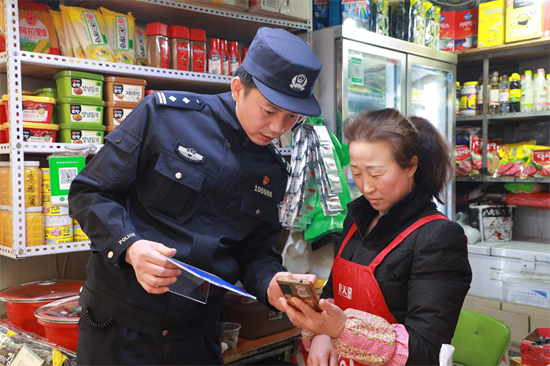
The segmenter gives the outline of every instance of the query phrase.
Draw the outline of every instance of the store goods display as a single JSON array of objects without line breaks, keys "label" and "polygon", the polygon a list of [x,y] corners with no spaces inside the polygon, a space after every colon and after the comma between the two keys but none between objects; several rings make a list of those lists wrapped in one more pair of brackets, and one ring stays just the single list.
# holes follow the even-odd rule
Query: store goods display
[{"label": "store goods display", "polygon": [[460,51],[477,47],[478,37],[478,9],[471,9],[455,13],[455,51]]},{"label": "store goods display", "polygon": [[372,32],[384,35],[389,37],[389,4],[388,0],[371,0],[371,13],[370,24],[369,28]]},{"label": "store goods display", "polygon": [[478,48],[490,47],[503,44],[504,42],[505,16],[505,12],[506,0],[498,0],[479,4],[478,44]]},{"label": "store goods display", "polygon": [[79,43],[75,33],[72,26],[67,10],[61,10],[61,15],[64,29],[65,37],[67,52],[66,56],[81,58],[85,58],[85,55]]},{"label": "store goods display", "polygon": [[170,68],[173,69],[185,71],[189,71],[190,51],[190,39],[189,30],[187,27],[179,26],[170,26],[170,41],[171,57]]},{"label": "store goods display", "polygon": [[545,71],[542,67],[537,70],[537,75],[534,81],[534,99],[533,106],[535,111],[543,111],[548,110],[548,96],[547,81],[545,75]]},{"label": "store goods display", "polygon": [[208,54],[208,73],[212,74],[223,75],[223,64],[222,55],[219,46],[219,39],[215,38],[211,38],[210,43],[210,50]]},{"label": "store goods display", "polygon": [[341,24],[349,20],[353,21],[358,29],[363,29],[370,30],[371,14],[371,8],[370,1],[360,0],[341,0],[341,9],[340,11],[342,15]]},{"label": "store goods display", "polygon": [[[58,42],[54,21],[50,12],[50,8],[44,3],[29,1],[18,1],[19,13],[19,26],[20,46],[22,51],[26,51],[56,55],[61,55]],[[0,24],[5,25],[4,12],[2,11],[0,15]],[[2,45],[5,42],[3,34],[2,37]],[[5,46],[2,50],[4,52]]]},{"label": "store goods display", "polygon": [[500,114],[500,105],[499,101],[500,95],[499,74],[498,71],[494,71],[492,75],[489,85],[489,97],[488,114]]},{"label": "store goods display", "polygon": [[[482,168],[483,139],[482,136],[471,136],[470,141],[470,151],[472,162],[472,170],[474,171],[475,175],[479,175]],[[502,144],[502,140],[500,139],[488,140],[487,153],[487,169],[490,175],[493,174],[495,169],[499,164],[498,150]]]},{"label": "store goods display", "polygon": [[477,97],[478,81],[473,81],[471,82],[466,82],[462,88],[460,92],[460,105],[459,107],[460,111],[460,115],[468,116],[472,116],[476,115],[477,101]]},{"label": "store goods display", "polygon": [[[41,88],[37,90],[34,91],[34,96],[39,97],[45,97],[55,99],[57,104],[57,102],[58,96],[57,89],[53,88],[49,88],[45,87],[47,88]],[[58,123],[58,110],[57,106],[53,106],[52,112],[51,123]]]},{"label": "store goods display", "polygon": [[68,50],[67,37],[66,35],[61,12],[50,10],[49,11],[53,21],[58,40],[60,52],[61,55],[68,55]]},{"label": "store goods display", "polygon": [[[204,30],[198,29],[190,29],[191,51],[190,71],[196,72],[200,72],[205,73],[207,64],[206,59],[207,59],[206,42],[206,34]],[[244,58],[244,48],[243,50],[243,60]]]},{"label": "store goods display", "polygon": [[166,24],[160,23],[149,23],[147,26],[147,66],[168,69],[170,68],[170,51],[169,32],[169,28]]},{"label": "store goods display", "polygon": [[119,102],[128,102],[137,103],[143,99],[145,95],[145,89],[147,85],[147,81],[142,79],[138,79],[110,76],[105,78],[105,101],[110,102],[114,101]]},{"label": "store goods display", "polygon": [[539,183],[532,183],[516,182],[514,183],[506,183],[504,186],[506,190],[512,193],[522,193],[529,194],[538,193],[542,191],[543,189],[543,185]]},{"label": "store goods display", "polygon": [[535,141],[528,141],[514,144],[506,144],[501,146],[498,150],[500,161],[498,168],[492,177],[510,176],[519,178],[522,170],[527,160],[528,155],[524,147],[527,145],[533,145]]},{"label": "store goods display", "polygon": [[528,160],[521,174],[521,178],[533,177],[538,178],[550,178],[550,147],[548,146],[526,145],[524,148],[528,156]]},{"label": "store goods display", "polygon": [[506,43],[542,37],[542,23],[543,1],[537,1],[513,0],[507,0],[506,7],[506,30],[505,35]]},{"label": "store goods display", "polygon": [[478,216],[482,242],[489,242],[508,241],[512,240],[513,219],[512,210],[515,206],[499,205],[495,205],[471,204],[469,207],[474,210],[478,210]]},{"label": "store goods display", "polygon": [[9,201],[8,196],[12,194],[9,190],[10,168],[10,162],[0,162],[0,206],[8,206]]},{"label": "store goods display", "polygon": [[521,108],[521,85],[520,78],[519,74],[515,73],[512,76],[510,87],[510,112],[520,112]]},{"label": "store goods display", "polygon": [[439,25],[440,19],[441,8],[430,3],[429,2],[430,6],[426,16],[426,25],[425,46],[434,49],[438,50],[438,44],[440,37],[440,29]]},{"label": "store goods display", "polygon": [[[404,5],[405,5],[403,1],[396,1],[390,0],[390,36],[394,38],[400,39],[404,39],[404,30],[405,24],[404,20],[405,14]],[[438,19],[435,20],[439,23]]]},{"label": "store goods display", "polygon": [[547,341],[550,337],[550,327],[542,327],[540,328],[534,329],[521,340],[520,348],[521,352],[521,366],[542,366],[550,364],[550,342]]},{"label": "store goods display", "polygon": [[56,81],[58,94],[59,98],[74,97],[78,97],[102,100],[103,98],[103,88],[104,76],[85,72],[65,70],[57,73],[54,76],[54,80]]},{"label": "store goods display", "polygon": [[429,8],[431,4],[426,0],[411,0],[409,10],[409,25],[408,38],[409,42],[414,43],[420,45],[425,45],[426,27],[426,15]]},{"label": "store goods display", "polygon": [[329,4],[329,0],[313,0],[313,6],[312,10],[313,20],[313,30],[318,30],[329,26],[329,13],[328,8]]},{"label": "store goods display", "polygon": [[135,37],[136,59],[136,64],[142,66],[147,66],[147,48],[146,29],[142,27],[135,25]]},{"label": "store goods display", "polygon": [[25,216],[26,238],[26,246],[29,247],[36,246],[40,246],[45,244],[44,217],[42,213],[42,207],[32,207],[25,209]]},{"label": "store goods display", "polygon": [[[23,122],[38,123],[52,123],[52,116],[53,108],[56,103],[55,99],[44,97],[28,96],[24,95],[22,96],[23,106],[22,116]],[[4,103],[6,117],[9,113],[9,100],[8,95],[1,96]]]},{"label": "store goods display", "polygon": [[533,110],[534,96],[534,92],[532,78],[532,73],[529,69],[525,73],[525,77],[521,83],[522,87],[521,106],[521,112],[532,112]]},{"label": "store goods display", "polygon": [[[44,205],[52,204],[51,203],[51,180],[50,169],[48,168],[41,168],[43,178],[42,181],[43,204]],[[1,179],[1,174],[0,176],[0,181]]]},{"label": "store goods display", "polygon": [[230,42],[230,65],[231,75],[235,75],[237,68],[241,65],[242,61],[241,57],[239,53],[239,47],[237,42]]},{"label": "store goods display", "polygon": [[6,302],[7,317],[10,322],[19,327],[27,331],[43,336],[45,335],[44,327],[38,323],[34,314],[35,310],[42,306],[57,300],[73,296],[78,295],[80,288],[84,283],[83,281],[52,279],[53,280],[36,281],[10,287],[0,291],[0,300]]},{"label": "store goods display", "polygon": [[44,327],[45,336],[48,340],[72,351],[76,352],[79,332],[78,325],[82,308],[79,302],[79,295],[55,301],[36,309],[35,313],[38,323]]},{"label": "store goods display", "polygon": [[73,224],[74,240],[76,242],[80,242],[87,241],[91,240],[89,238],[83,230],[78,222],[73,220]]},{"label": "store goods display", "polygon": [[101,125],[103,121],[103,116],[105,103],[101,100],[79,97],[66,97],[58,99],[59,123],[61,126],[70,123],[80,123],[93,125],[97,124]]},{"label": "store goods display", "polygon": [[[59,126],[55,124],[33,123],[23,123],[23,142],[38,142],[55,143],[57,138],[57,131],[59,130]],[[10,142],[9,123],[8,121],[7,123],[3,124],[0,132],[2,135],[2,140],[5,144]]]},{"label": "store goods display", "polygon": [[439,50],[450,52],[455,51],[455,33],[456,29],[455,22],[456,12],[452,11],[447,12],[441,12],[440,17],[440,24],[439,22],[440,30],[440,36],[438,46]]},{"label": "store goods display", "polygon": [[46,244],[57,244],[68,243],[73,242],[73,237],[74,233],[73,222],[69,215],[57,215],[56,216],[48,215],[44,217],[44,228],[45,238]]},{"label": "store goods display", "polygon": [[550,35],[550,2],[546,1],[543,2],[544,9],[543,14],[544,12],[543,31],[543,37],[549,37]]},{"label": "store goods display", "polygon": [[462,89],[459,82],[457,80],[456,85],[456,94],[455,111],[457,116],[460,115],[460,107],[461,89]]},{"label": "store goods display", "polygon": [[66,12],[69,21],[76,35],[76,37],[87,59],[101,61],[116,62],[116,58],[105,34],[105,25],[101,12],[97,10],[74,7],[68,7],[60,5],[61,10]]},{"label": "store goods display", "polygon": [[547,87],[547,106],[549,110],[550,108],[550,72],[546,75]]},{"label": "store goods display", "polygon": [[468,145],[457,145],[455,148],[455,175],[458,177],[469,177],[472,170],[470,150]]},{"label": "store goods display", "polygon": [[[25,189],[25,207],[37,207],[42,205],[42,194],[41,190],[42,182],[42,173],[39,168],[39,161],[24,161],[24,172],[23,176]],[[8,192],[11,192],[11,177],[8,180]],[[11,206],[12,200],[11,194],[8,194],[8,205]]]},{"label": "store goods display", "polygon": [[106,127],[116,127],[120,125],[134,109],[136,104],[128,102],[121,102],[113,101],[111,102],[106,102],[106,106],[105,123]]},{"label": "store goods display", "polygon": [[507,75],[502,75],[501,80],[499,87],[500,91],[499,92],[499,109],[501,114],[509,113],[510,111],[510,84]]},{"label": "store goods display", "polygon": [[231,75],[230,65],[230,61],[228,45],[226,40],[219,40],[219,50],[221,54],[222,60],[222,74],[227,76]]},{"label": "store goods display", "polygon": [[132,65],[136,64],[136,56],[134,44],[135,22],[134,18],[131,13],[127,15],[114,12],[100,6],[100,10],[104,20],[105,26],[105,31],[108,41],[114,52],[114,56],[117,63],[120,63]]}]

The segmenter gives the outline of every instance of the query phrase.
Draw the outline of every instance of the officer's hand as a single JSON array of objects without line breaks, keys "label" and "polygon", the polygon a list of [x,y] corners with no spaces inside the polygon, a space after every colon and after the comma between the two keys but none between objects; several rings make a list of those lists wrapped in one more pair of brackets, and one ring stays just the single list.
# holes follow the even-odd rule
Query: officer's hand
[{"label": "officer's hand", "polygon": [[280,311],[285,311],[278,298],[284,297],[284,295],[280,289],[277,280],[278,277],[282,277],[291,279],[302,280],[307,280],[314,284],[316,283],[317,279],[316,275],[308,274],[293,274],[289,272],[280,272],[275,274],[271,281],[267,291],[267,296],[269,303]]},{"label": "officer's hand", "polygon": [[170,248],[156,242],[145,240],[138,240],[128,247],[125,258],[126,262],[133,266],[138,281],[141,285],[148,293],[157,294],[163,294],[169,290],[167,286],[176,282],[176,276],[180,276],[181,270],[176,266],[167,260],[162,256],[171,257],[176,254],[176,249]]}]

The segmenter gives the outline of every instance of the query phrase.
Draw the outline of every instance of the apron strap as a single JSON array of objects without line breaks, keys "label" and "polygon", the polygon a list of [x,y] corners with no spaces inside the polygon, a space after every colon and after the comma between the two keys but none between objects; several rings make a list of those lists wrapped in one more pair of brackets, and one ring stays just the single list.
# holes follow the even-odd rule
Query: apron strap
[{"label": "apron strap", "polygon": [[417,221],[404,231],[391,242],[373,261],[368,267],[372,269],[373,273],[377,266],[381,263],[388,253],[401,243],[401,242],[413,232],[420,227],[429,222],[437,220],[449,220],[446,216],[440,215],[432,215],[422,218]]},{"label": "apron strap", "polygon": [[350,229],[343,242],[339,251],[338,256],[340,256],[344,248],[348,242],[355,232],[357,228],[356,224],[354,223]]}]

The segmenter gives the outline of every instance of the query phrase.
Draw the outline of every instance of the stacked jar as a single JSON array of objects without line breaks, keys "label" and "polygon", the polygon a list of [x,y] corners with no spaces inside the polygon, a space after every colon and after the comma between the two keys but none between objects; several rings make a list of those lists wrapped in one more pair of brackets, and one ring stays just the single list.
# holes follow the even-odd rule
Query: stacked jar
[{"label": "stacked jar", "polygon": [[[42,173],[39,168],[39,161],[26,161],[24,164],[24,173],[23,177],[24,181],[25,207],[40,207],[42,204],[42,192],[41,188],[42,184]],[[7,188],[7,202],[8,206],[12,207],[11,182],[11,175],[8,171]]]},{"label": "stacked jar", "polygon": [[42,213],[42,207],[29,207],[31,208],[26,208],[25,213],[26,239],[26,246],[29,247],[36,246],[40,246],[45,244],[44,217]]},{"label": "stacked jar", "polygon": [[0,206],[8,206],[9,202],[8,196],[12,195],[9,189],[10,185],[9,181],[10,177],[10,162],[0,162]]},{"label": "stacked jar", "polygon": [[51,195],[50,172],[49,168],[43,168],[42,170],[44,178],[42,188],[44,199],[43,207],[45,239],[46,244],[57,244],[73,242],[73,220],[69,217],[68,206],[51,206]]},{"label": "stacked jar", "polygon": [[477,105],[476,101],[477,93],[478,81],[473,81],[471,82],[466,82],[462,88],[460,94],[460,116],[475,116],[476,114]]},{"label": "stacked jar", "polygon": [[145,96],[145,89],[147,84],[146,80],[121,77],[110,76],[105,78],[104,89],[104,94],[106,102],[105,124],[107,133],[111,132],[122,123],[138,104]]},{"label": "stacked jar", "polygon": [[74,241],[77,242],[82,242],[89,241],[90,239],[82,229],[80,225],[77,221],[74,221],[74,226],[73,224],[74,232]]},{"label": "stacked jar", "polygon": [[12,247],[12,220],[11,207],[7,206],[2,206],[2,210],[0,214],[0,218],[2,223],[2,244],[8,247]]}]

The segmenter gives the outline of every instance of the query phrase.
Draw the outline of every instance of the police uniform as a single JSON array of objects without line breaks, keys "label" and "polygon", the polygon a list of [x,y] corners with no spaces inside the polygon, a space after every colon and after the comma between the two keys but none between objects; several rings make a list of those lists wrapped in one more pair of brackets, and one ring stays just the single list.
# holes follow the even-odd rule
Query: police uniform
[{"label": "police uniform", "polygon": [[[241,281],[246,290],[268,306],[266,293],[272,277],[283,269],[280,256],[274,248],[281,232],[278,216],[278,205],[283,199],[289,171],[287,162],[272,145],[260,146],[250,141],[237,118],[232,94],[204,95],[175,91],[159,91],[145,98],[121,125],[106,137],[104,146],[72,183],[69,198],[71,217],[78,221],[91,240],[93,253],[87,267],[87,280],[81,291],[80,301],[88,313],[81,318],[78,351],[78,364],[223,364],[219,342],[218,313],[225,290],[211,285],[206,305],[169,292],[161,295],[147,293],[138,282],[132,266],[125,262],[126,249],[138,240],[150,240],[178,250],[174,258],[214,274],[231,283]],[[261,28],[252,43],[243,66],[252,75],[259,90],[271,103],[293,112],[318,116],[320,110],[312,94],[313,84],[321,68],[319,61],[301,40],[285,31]],[[288,51],[301,53],[294,62],[289,62]]]}]

